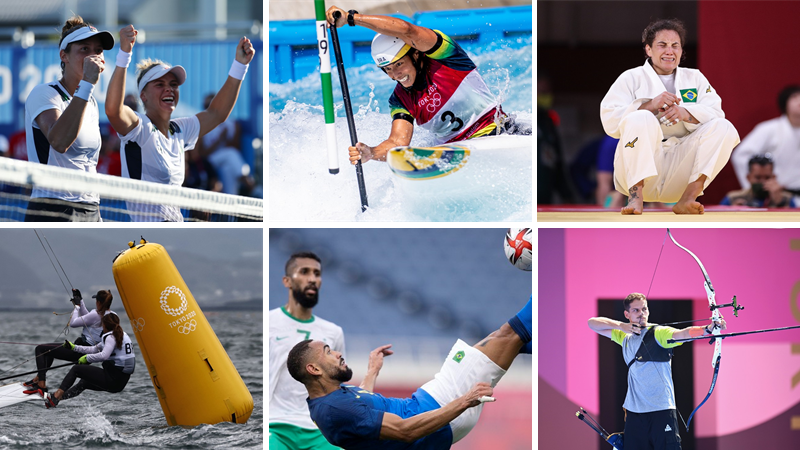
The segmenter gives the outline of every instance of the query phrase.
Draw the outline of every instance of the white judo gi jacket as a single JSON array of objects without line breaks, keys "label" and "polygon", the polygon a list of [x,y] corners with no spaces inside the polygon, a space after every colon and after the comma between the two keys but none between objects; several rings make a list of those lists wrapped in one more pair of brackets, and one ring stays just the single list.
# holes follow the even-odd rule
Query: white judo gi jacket
[{"label": "white judo gi jacket", "polygon": [[774,162],[773,169],[778,182],[787,189],[800,190],[800,131],[792,126],[787,116],[783,115],[777,118],[760,123],[744,138],[733,154],[731,159],[738,179],[743,189],[749,188],[750,184],[746,178],[749,171],[748,162],[755,155],[770,153]]},{"label": "white judo gi jacket", "polygon": [[725,120],[720,98],[702,73],[696,69],[677,67],[674,80],[676,93],[681,99],[679,106],[684,107],[700,124],[693,124],[682,121],[668,127],[657,121],[663,114],[656,115],[646,110],[639,110],[640,106],[667,90],[649,61],[645,61],[644,65],[623,72],[613,84],[601,103],[601,120],[605,131],[609,136],[620,139],[615,156],[614,180],[616,189],[627,196],[629,188],[642,180],[646,180],[642,195],[645,201],[677,202],[689,183],[698,179],[704,173],[707,177],[704,188],[709,184],[727,162],[733,149],[739,142],[738,134],[732,124]]}]

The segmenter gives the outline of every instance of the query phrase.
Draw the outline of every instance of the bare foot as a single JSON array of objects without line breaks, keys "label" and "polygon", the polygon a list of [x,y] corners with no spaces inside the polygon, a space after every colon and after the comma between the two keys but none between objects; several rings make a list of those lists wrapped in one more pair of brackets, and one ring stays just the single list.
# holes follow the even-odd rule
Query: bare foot
[{"label": "bare foot", "polygon": [[704,214],[704,206],[696,201],[680,201],[674,205],[672,209],[675,214]]},{"label": "bare foot", "polygon": [[697,180],[688,184],[679,201],[672,208],[675,214],[704,214],[704,209],[703,205],[696,201],[697,197],[701,194],[703,189],[705,180],[707,179],[706,175],[701,174]]},{"label": "bare foot", "polygon": [[628,205],[621,208],[621,214],[626,215],[641,215],[643,210],[643,207],[641,203],[638,206],[634,205],[632,205],[629,201]]},{"label": "bare foot", "polygon": [[626,215],[641,215],[643,210],[643,198],[641,195],[641,189],[643,185],[643,182],[640,182],[630,188],[629,191],[628,201],[626,206],[622,207],[621,214]]}]

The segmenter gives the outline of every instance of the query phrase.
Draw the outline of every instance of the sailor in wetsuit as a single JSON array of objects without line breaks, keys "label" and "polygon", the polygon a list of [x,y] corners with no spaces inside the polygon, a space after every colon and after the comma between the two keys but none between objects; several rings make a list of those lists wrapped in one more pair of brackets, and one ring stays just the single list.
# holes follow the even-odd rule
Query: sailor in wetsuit
[{"label": "sailor in wetsuit", "polygon": [[[505,113],[477,71],[477,67],[464,50],[450,37],[440,31],[418,26],[390,16],[360,14],[353,10],[347,12],[333,5],[326,12],[328,22],[336,27],[360,25],[379,33],[372,41],[371,53],[376,65],[398,84],[389,100],[393,122],[390,137],[373,148],[361,142],[348,148],[351,164],[373,160],[385,161],[390,148],[409,145],[414,131],[414,122],[434,134],[437,145],[482,136],[497,134],[502,130],[517,134],[531,134],[531,130],[521,131]],[[341,16],[334,20],[334,12],[339,12]]]},{"label": "sailor in wetsuit", "polygon": [[[110,314],[117,315],[110,308],[113,298],[111,291],[107,290],[101,290],[91,297],[96,300],[96,309],[89,312],[82,298],[81,290],[73,289],[73,296],[71,300],[74,306],[69,326],[73,328],[83,327],[82,335],[74,342],[78,345],[94,346],[100,342],[103,331],[101,321],[103,316]],[[77,362],[82,355],[68,348],[64,348],[61,343],[49,343],[36,346],[35,351],[38,374],[31,380],[23,384],[26,388],[22,393],[29,394],[38,394],[43,397],[47,391],[46,378],[47,371],[52,365],[55,359]]]},{"label": "sailor in wetsuit", "polygon": [[[121,328],[119,318],[116,314],[109,314],[104,316],[102,320],[103,332],[100,342],[93,346],[80,346],[65,340],[64,346],[75,352],[84,354],[66,375],[59,388],[53,395],[47,394],[45,398],[45,406],[49,408],[56,407],[60,401],[77,396],[86,389],[116,393],[123,390],[135,368],[135,356],[131,339]],[[84,364],[90,364],[96,362],[102,362],[102,368]],[[75,385],[76,378],[82,379]]]}]

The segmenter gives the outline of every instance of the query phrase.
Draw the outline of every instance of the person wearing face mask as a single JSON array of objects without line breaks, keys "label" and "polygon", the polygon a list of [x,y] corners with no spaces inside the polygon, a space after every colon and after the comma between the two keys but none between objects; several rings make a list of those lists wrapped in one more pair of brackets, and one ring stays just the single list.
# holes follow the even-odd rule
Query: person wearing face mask
[{"label": "person wearing face mask", "polygon": [[306,400],[308,395],[304,386],[293,379],[287,370],[287,361],[290,350],[298,343],[307,339],[314,339],[324,342],[337,352],[344,353],[345,349],[343,330],[338,325],[314,315],[312,311],[317,304],[322,280],[322,269],[320,257],[311,252],[301,252],[291,255],[285,266],[285,274],[281,281],[288,291],[288,301],[284,306],[269,311],[269,448],[281,450],[310,449],[337,449],[324,438],[316,425],[311,419]]},{"label": "person wearing face mask", "polygon": [[686,31],[681,21],[674,19],[652,22],[643,32],[642,42],[647,58],[642,66],[628,70],[619,76],[601,102],[600,116],[605,131],[609,136],[620,139],[615,155],[613,176],[616,190],[628,197],[627,205],[621,209],[622,214],[642,214],[644,202],[674,203],[673,212],[677,214],[704,214],[704,207],[697,199],[725,165],[740,139],[735,128],[725,117],[720,97],[700,70],[679,67],[684,51]]},{"label": "person wearing face mask", "polygon": [[632,293],[623,300],[624,315],[628,323],[604,317],[593,317],[588,320],[588,325],[595,333],[609,338],[621,346],[624,360],[628,366],[628,388],[623,407],[626,412],[624,435],[624,446],[628,449],[680,449],[680,441],[677,410],[671,367],[673,349],[683,343],[666,343],[670,339],[681,339],[712,334],[715,326],[723,330],[727,328],[725,320],[721,319],[706,326],[691,326],[680,330],[647,322],[650,314],[646,297],[640,293]]},{"label": "person wearing face mask", "polygon": [[[173,119],[172,114],[179,103],[180,91],[179,86],[186,82],[187,74],[182,66],[172,66],[160,60],[145,59],[138,64],[136,82],[138,96],[144,106],[145,114],[139,113],[124,105],[126,74],[138,32],[131,24],[120,30],[120,50],[117,56],[115,69],[108,87],[105,108],[109,121],[121,138],[122,177],[178,186],[183,184],[185,173],[184,152],[194,148],[198,140],[227,119],[236,103],[242,82],[255,52],[252,43],[245,37],[241,38],[237,45],[233,62],[226,81],[206,109],[191,117]],[[133,221],[166,221],[183,222],[179,207],[164,205],[144,205],[128,201],[129,213]]]},{"label": "person wearing face mask", "polygon": [[[108,31],[99,31],[79,16],[74,16],[65,22],[59,44],[62,75],[61,79],[33,87],[25,103],[25,129],[28,161],[95,174],[101,145],[101,136],[99,124],[99,108],[92,91],[105,67],[103,51],[113,49],[114,38]],[[25,221],[55,221],[102,222],[99,210],[100,199],[98,193],[72,190],[58,191],[34,187],[28,204]]]},{"label": "person wearing face mask", "polygon": [[[386,140],[373,147],[360,142],[348,148],[351,164],[373,160],[385,161],[390,148],[410,145],[414,130],[414,123],[432,133],[435,138],[435,145],[506,132],[513,134],[531,134],[532,130],[518,125],[505,113],[478,72],[475,64],[454,40],[440,31],[414,25],[401,19],[389,16],[360,14],[354,10],[347,11],[332,5],[325,13],[330,26],[362,26],[378,33],[371,43],[371,55],[376,65],[397,84],[389,101],[392,124],[390,135]],[[333,17],[338,12],[340,17]]]},{"label": "person wearing face mask", "polygon": [[742,188],[746,189],[750,187],[749,174],[752,169],[750,162],[752,157],[769,153],[774,163],[774,173],[777,181],[784,189],[795,196],[796,201],[800,201],[800,143],[800,85],[789,85],[780,91],[777,98],[777,103],[781,116],[760,123],[743,139],[741,143],[734,151],[731,160]]},{"label": "person wearing face mask", "polygon": [[792,194],[784,190],[773,172],[774,164],[770,154],[753,156],[748,162],[749,170],[747,176],[748,188],[736,191],[729,192],[720,204],[722,205],[781,208],[793,208],[797,206]]}]

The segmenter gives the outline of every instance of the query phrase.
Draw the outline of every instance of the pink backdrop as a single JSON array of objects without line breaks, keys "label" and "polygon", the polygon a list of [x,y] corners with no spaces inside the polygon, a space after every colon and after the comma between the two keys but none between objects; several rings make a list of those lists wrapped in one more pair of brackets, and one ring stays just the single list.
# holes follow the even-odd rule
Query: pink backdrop
[{"label": "pink backdrop", "polygon": [[[665,235],[665,229],[539,229],[539,378],[571,401],[594,413],[599,410],[598,335],[587,328],[587,318],[597,315],[597,299],[623,298],[631,292],[647,293]],[[677,241],[695,253],[703,263],[716,290],[718,304],[728,303],[734,294],[746,308],[737,320],[727,308],[722,312],[729,324],[728,333],[800,324],[800,230],[724,229],[678,229],[671,230]],[[800,354],[792,354],[792,343],[800,343],[800,329],[730,338],[723,341],[723,358],[716,388],[710,399],[696,414],[696,437],[701,438],[736,433],[769,421],[800,402]],[[667,239],[650,294],[650,302],[663,298],[696,298],[693,318],[709,317],[702,275],[693,259]],[[695,406],[705,397],[712,378],[712,346],[694,343],[695,371]],[[543,406],[540,401],[540,433],[542,429]]]}]

